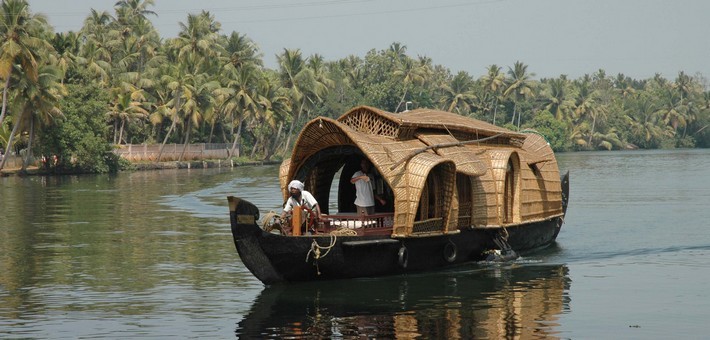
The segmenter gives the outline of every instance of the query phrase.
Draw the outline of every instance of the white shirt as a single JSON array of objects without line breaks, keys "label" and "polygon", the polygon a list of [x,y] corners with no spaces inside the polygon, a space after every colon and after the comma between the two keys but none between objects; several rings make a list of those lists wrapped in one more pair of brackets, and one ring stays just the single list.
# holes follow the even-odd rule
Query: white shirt
[{"label": "white shirt", "polygon": [[300,206],[304,205],[310,209],[312,209],[318,204],[316,200],[310,192],[306,191],[301,191],[301,197],[300,201],[297,200],[290,196],[284,207],[284,211],[288,212],[292,210],[294,206]]},{"label": "white shirt", "polygon": [[[372,178],[369,179],[371,180],[367,181],[360,179],[354,183],[356,191],[356,198],[354,202],[355,206],[366,207],[375,206],[372,183],[373,182]],[[353,174],[352,178],[363,176],[368,176],[361,171],[358,171]]]}]

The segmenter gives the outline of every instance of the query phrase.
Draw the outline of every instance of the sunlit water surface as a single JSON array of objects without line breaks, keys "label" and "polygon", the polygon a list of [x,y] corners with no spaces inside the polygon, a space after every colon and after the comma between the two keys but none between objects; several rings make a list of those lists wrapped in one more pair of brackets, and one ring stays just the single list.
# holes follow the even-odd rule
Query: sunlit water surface
[{"label": "sunlit water surface", "polygon": [[511,263],[500,265],[473,264],[435,273],[327,282],[264,286],[239,261],[230,233],[226,195],[245,197],[266,212],[279,209],[278,166],[267,166],[197,170],[165,170],[102,175],[51,177],[0,177],[0,338],[233,337],[256,338],[311,337],[332,338],[370,337],[385,338],[707,338],[710,295],[710,150],[679,150],[558,154],[560,167],[571,172],[571,201],[566,220],[556,245]]}]

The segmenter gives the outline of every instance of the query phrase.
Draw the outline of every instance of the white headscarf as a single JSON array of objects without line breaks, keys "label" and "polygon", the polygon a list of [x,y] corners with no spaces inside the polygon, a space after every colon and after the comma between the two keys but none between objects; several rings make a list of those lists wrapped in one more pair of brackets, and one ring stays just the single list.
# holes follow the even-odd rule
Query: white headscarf
[{"label": "white headscarf", "polygon": [[297,180],[294,180],[289,183],[288,187],[289,191],[291,188],[299,189],[297,190],[302,191],[304,190],[304,184],[301,182]]}]

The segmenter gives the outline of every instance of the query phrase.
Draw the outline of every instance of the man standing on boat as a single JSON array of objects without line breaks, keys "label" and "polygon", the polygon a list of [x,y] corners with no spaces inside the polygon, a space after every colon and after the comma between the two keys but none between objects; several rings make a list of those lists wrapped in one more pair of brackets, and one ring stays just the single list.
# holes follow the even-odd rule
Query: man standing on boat
[{"label": "man standing on boat", "polygon": [[374,194],[371,176],[369,172],[371,168],[371,164],[368,159],[363,158],[360,163],[361,169],[353,174],[350,182],[355,185],[356,193],[356,198],[354,203],[357,208],[358,215],[370,215],[375,213],[375,198],[383,205],[387,204],[386,201],[380,197]]},{"label": "man standing on boat", "polygon": [[297,180],[292,180],[288,186],[290,196],[285,205],[281,215],[282,219],[293,210],[294,207],[300,206],[304,206],[307,208],[312,210],[318,222],[321,218],[321,212],[318,203],[314,197],[310,192],[304,190],[304,184]]}]

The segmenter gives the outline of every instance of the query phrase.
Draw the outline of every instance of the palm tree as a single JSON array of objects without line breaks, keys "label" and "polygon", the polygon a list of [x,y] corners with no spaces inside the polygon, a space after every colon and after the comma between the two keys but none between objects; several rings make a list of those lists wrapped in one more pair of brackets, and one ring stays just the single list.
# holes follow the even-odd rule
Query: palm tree
[{"label": "palm tree", "polygon": [[115,4],[115,8],[119,18],[124,18],[125,20],[129,20],[146,19],[148,15],[153,15],[157,16],[157,13],[153,12],[147,8],[154,5],[154,0],[120,0]]},{"label": "palm tree", "polygon": [[621,73],[619,73],[616,78],[614,86],[619,94],[623,98],[627,98],[635,94],[637,92],[632,85],[632,80]]},{"label": "palm tree", "polygon": [[56,33],[52,41],[52,45],[57,53],[57,60],[52,62],[52,63],[57,65],[63,73],[62,82],[63,83],[69,69],[75,67],[78,62],[82,60],[78,55],[80,46],[79,37],[76,33],[70,31],[65,33]]},{"label": "palm tree", "polygon": [[394,64],[399,63],[405,59],[406,57],[407,59],[406,52],[407,48],[406,45],[404,45],[398,42],[393,42],[390,46],[386,53],[387,55]]},{"label": "palm tree", "polygon": [[364,80],[363,63],[362,59],[354,55],[350,55],[344,59],[339,60],[338,63],[340,67],[346,75],[345,81],[353,88],[361,88]]},{"label": "palm tree", "polygon": [[[226,64],[225,69],[226,78],[224,86],[216,91],[217,101],[226,118],[231,119],[232,133],[234,137],[231,149],[229,155],[236,157],[240,157],[240,148],[238,143],[240,142],[243,123],[245,118],[253,116],[256,111],[256,106],[255,101],[258,70],[255,66],[249,64],[239,67],[235,67],[231,64]],[[237,130],[235,135],[234,131],[235,126]]]},{"label": "palm tree", "polygon": [[597,134],[597,124],[606,122],[611,111],[610,107],[613,90],[611,83],[606,77],[602,69],[593,76],[586,75],[580,80],[574,83],[576,94],[574,101],[574,109],[576,124],[579,125],[585,122],[587,130],[584,136],[587,140],[586,146],[592,147],[592,140]]},{"label": "palm tree", "polygon": [[400,107],[404,102],[411,85],[422,84],[426,81],[426,75],[428,74],[429,70],[426,65],[418,64],[410,58],[404,56],[397,65],[397,68],[394,72],[393,76],[403,84],[404,91],[394,112],[398,112]]},{"label": "palm tree", "polygon": [[657,113],[663,123],[672,127],[674,131],[677,131],[678,127],[685,127],[687,123],[686,115],[687,111],[687,107],[681,103],[682,99],[682,93],[677,93],[670,88],[668,88],[661,92],[660,101],[660,107]]},{"label": "palm tree", "polygon": [[628,110],[628,114],[624,116],[627,123],[630,128],[630,131],[635,143],[645,148],[651,147],[659,137],[663,135],[663,132],[656,122],[657,120],[657,109],[653,101],[645,97],[635,98],[629,103],[631,104]]},{"label": "palm tree", "polygon": [[[16,98],[19,99],[16,109],[16,119],[6,147],[5,155],[9,153],[13,140],[19,131],[27,131],[29,136],[28,144],[22,166],[23,171],[26,169],[32,156],[32,146],[37,128],[50,125],[54,119],[58,117],[62,114],[57,105],[62,95],[66,93],[64,86],[59,81],[61,78],[61,70],[53,66],[46,65],[38,67],[38,76],[36,81],[26,78],[22,78],[18,85],[18,94]],[[4,167],[7,157],[5,157],[0,164],[0,170]]]},{"label": "palm tree", "polygon": [[165,145],[169,139],[176,126],[181,120],[181,115],[183,94],[187,91],[187,80],[189,76],[186,71],[186,65],[176,62],[170,62],[162,65],[159,72],[162,75],[160,81],[168,91],[170,99],[164,104],[159,106],[151,119],[155,123],[162,120],[162,118],[167,117],[171,119],[171,124],[161,144],[156,161],[160,162]]},{"label": "palm tree", "polygon": [[187,23],[179,22],[181,30],[177,38],[170,40],[168,43],[171,48],[175,48],[178,52],[177,58],[188,65],[190,72],[195,73],[199,70],[203,70],[208,69],[219,62],[219,56],[224,54],[222,46],[217,43],[219,36],[217,33],[220,29],[220,25],[209,12],[203,11],[199,14],[188,14]]},{"label": "palm tree", "polygon": [[445,84],[441,87],[444,93],[439,102],[445,107],[446,111],[451,112],[455,110],[460,114],[464,114],[466,115],[472,111],[472,102],[475,98],[475,94],[473,93],[474,81],[466,72],[460,71],[451,81],[450,85]]},{"label": "palm tree", "polygon": [[[107,113],[109,120],[114,122],[114,144],[121,144],[121,142],[126,122],[134,120],[147,118],[150,113],[143,107],[146,100],[144,91],[130,84],[124,84],[124,86],[113,89],[114,97],[112,101],[110,109]],[[117,127],[120,120],[120,129]]]},{"label": "palm tree", "polygon": [[109,30],[109,26],[115,19],[106,11],[97,11],[92,8],[89,15],[84,21],[83,28],[82,26],[81,33],[88,39],[92,39],[100,41],[104,41],[102,38],[107,34]]},{"label": "palm tree", "polygon": [[199,127],[205,116],[211,114],[216,104],[213,92],[219,88],[219,82],[215,80],[210,80],[206,73],[189,75],[186,82],[185,91],[182,95],[184,99],[184,103],[182,107],[184,114],[182,118],[184,122],[184,144],[183,149],[179,157],[178,161],[182,160],[188,144],[190,141],[190,135],[193,127]]},{"label": "palm tree", "polygon": [[269,136],[274,136],[273,131],[276,130],[280,131],[285,117],[291,110],[291,103],[288,97],[287,90],[281,87],[268,76],[264,76],[259,83],[257,94],[257,106],[262,129],[258,130],[257,136],[258,142],[263,146],[264,154],[264,160],[268,161],[275,151],[275,146],[280,134],[278,132],[275,137],[269,138]]},{"label": "palm tree", "polygon": [[298,105],[297,111],[293,114],[286,141],[282,152],[287,153],[290,147],[290,142],[296,122],[301,118],[303,113],[310,111],[314,104],[324,96],[328,91],[327,87],[323,82],[319,80],[314,70],[308,67],[307,62],[302,56],[299,49],[294,50],[284,49],[284,53],[277,56],[280,68],[280,76],[282,83],[289,91],[289,95],[293,104]]},{"label": "palm tree", "polygon": [[249,38],[245,35],[242,35],[236,32],[232,32],[228,37],[223,37],[224,41],[223,46],[230,63],[235,67],[240,67],[250,65],[262,66],[262,56],[257,45]]},{"label": "palm tree", "polygon": [[680,105],[683,105],[683,101],[693,90],[693,78],[687,75],[682,71],[681,71],[675,81],[674,88],[677,89],[680,95]]},{"label": "palm tree", "polygon": [[514,108],[511,123],[514,125],[516,113],[518,114],[518,129],[520,126],[521,114],[516,112],[519,101],[527,98],[534,94],[533,87],[534,85],[531,79],[534,75],[533,73],[527,73],[527,68],[528,66],[519,61],[516,61],[513,68],[509,68],[508,74],[510,77],[509,83],[503,94],[507,96],[513,95]]},{"label": "palm tree", "polygon": [[562,121],[564,118],[569,116],[568,113],[571,109],[574,103],[568,98],[569,94],[568,88],[569,84],[566,77],[555,78],[546,83],[548,85],[544,100],[545,104],[545,109],[552,113],[558,121]]},{"label": "palm tree", "polygon": [[142,72],[147,59],[155,55],[156,50],[159,43],[159,37],[147,15],[158,15],[147,8],[155,3],[153,0],[120,0],[115,4],[116,14],[115,28],[110,32],[113,38],[115,50],[122,57],[117,58],[116,62],[122,62],[125,71],[137,71]]},{"label": "palm tree", "polygon": [[41,38],[41,33],[47,25],[46,19],[43,15],[31,14],[27,0],[3,0],[0,10],[0,78],[4,80],[2,107],[0,114],[0,126],[3,123],[7,108],[8,94],[11,89],[11,81],[15,65],[19,64],[23,76],[37,83],[39,75],[39,65],[38,60],[40,52],[53,49],[48,41]]},{"label": "palm tree", "polygon": [[110,26],[115,19],[105,11],[99,12],[91,8],[91,14],[84,20],[84,24],[80,32],[84,41],[80,48],[79,53],[81,57],[80,64],[84,66],[93,76],[97,77],[99,86],[104,87],[109,85],[109,71],[111,68],[112,55],[108,48],[111,44],[111,39],[109,36],[110,30]]},{"label": "palm tree", "polygon": [[482,77],[481,80],[483,84],[484,91],[490,92],[492,98],[493,104],[493,124],[496,124],[496,119],[498,104],[499,97],[501,89],[505,86],[505,75],[499,71],[501,71],[501,67],[493,64],[487,68],[487,74]]}]

